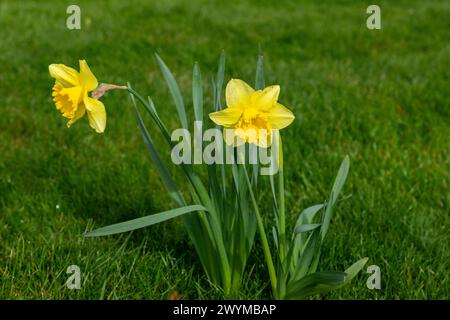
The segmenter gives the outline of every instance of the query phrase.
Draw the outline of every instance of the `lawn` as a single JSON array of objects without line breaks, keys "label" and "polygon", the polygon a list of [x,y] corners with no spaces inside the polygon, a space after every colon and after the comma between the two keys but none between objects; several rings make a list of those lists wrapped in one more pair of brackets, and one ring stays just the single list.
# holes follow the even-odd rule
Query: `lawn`
[{"label": "lawn", "polygon": [[[339,207],[332,222],[319,270],[341,270],[362,257],[369,257],[369,265],[378,265],[381,271],[381,290],[369,290],[366,286],[367,274],[363,272],[344,288],[314,299],[450,299],[449,123],[450,93],[450,1],[380,1],[382,30],[367,30],[367,1],[219,1],[76,1],[81,8],[82,30],[68,30],[65,25],[66,9],[74,1],[23,1],[1,0],[0,5],[0,233],[0,299],[167,299],[173,290],[190,299],[221,299],[224,295],[207,281],[181,222],[176,220],[126,234],[99,238],[83,238],[81,233],[102,226],[174,208],[148,156],[127,93],[113,92],[102,98],[109,114],[105,134],[95,134],[84,118],[69,129],[51,101],[52,80],[48,73],[48,64],[59,63],[76,66],[80,58],[86,59],[100,82],[124,84],[129,80],[136,90],[150,95],[170,129],[178,128],[174,105],[152,53],[158,52],[175,74],[187,102],[191,100],[192,65],[198,60],[204,76],[205,91],[223,49],[227,55],[226,80],[235,77],[253,83],[259,45],[264,53],[266,84],[281,84],[280,101],[294,112],[296,121],[283,132],[288,221],[293,224],[301,209],[325,200],[340,163],[346,154],[350,155],[351,167],[344,193],[353,195]],[[270,299],[270,288],[258,236],[239,298]],[[82,268],[81,290],[68,290],[66,268],[75,264]],[[273,222],[269,208],[265,214],[267,227]],[[162,139],[155,137],[156,145],[163,145]]]}]

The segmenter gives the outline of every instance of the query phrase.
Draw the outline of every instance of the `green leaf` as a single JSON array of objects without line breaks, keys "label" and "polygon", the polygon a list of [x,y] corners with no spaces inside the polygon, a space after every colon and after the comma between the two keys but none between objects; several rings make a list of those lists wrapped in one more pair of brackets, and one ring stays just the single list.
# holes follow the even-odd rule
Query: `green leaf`
[{"label": "green leaf", "polygon": [[193,102],[195,118],[196,121],[202,121],[203,119],[203,94],[202,83],[201,72],[199,66],[197,62],[195,62],[193,72],[193,79],[192,90]]},{"label": "green leaf", "polygon": [[[301,253],[300,258],[296,262],[295,270],[293,274],[293,280],[297,280],[303,277],[307,274],[315,255],[316,257],[320,248],[319,232],[316,228],[309,236],[304,248]],[[295,261],[296,256],[293,260]]]},{"label": "green leaf", "polygon": [[208,174],[209,190],[210,196],[216,211],[220,214],[222,214],[222,207],[223,201],[222,192],[220,188],[220,183],[218,182],[216,168],[216,164],[211,164],[213,165],[206,165]]},{"label": "green leaf", "polygon": [[[252,173],[252,181],[251,179],[252,184],[255,188],[256,189],[258,184],[259,166],[259,162],[255,163],[257,164],[253,164],[251,165]],[[256,152],[258,152],[257,150]]]},{"label": "green leaf", "polygon": [[305,209],[300,213],[295,226],[297,227],[304,224],[309,224],[312,222],[314,217],[319,210],[323,208],[324,204],[319,204],[311,206]]},{"label": "green leaf", "polygon": [[185,202],[179,190],[161,159],[154,145],[150,135],[146,128],[142,118],[138,110],[133,94],[130,93],[130,97],[133,104],[138,121],[140,129],[144,139],[145,144],[154,163],[159,173],[163,183],[165,186],[171,197],[175,200],[178,205],[185,205]]},{"label": "green leaf", "polygon": [[337,288],[343,284],[346,278],[346,273],[342,272],[315,272],[304,277],[297,281],[288,284],[287,290],[286,299],[298,299],[318,294],[322,294],[327,292],[333,289]]},{"label": "green leaf", "polygon": [[272,227],[272,234],[275,246],[278,250],[279,247],[278,240],[278,237],[277,232],[275,227]]},{"label": "green leaf", "polygon": [[147,110],[150,114],[164,136],[169,145],[172,145],[171,137],[169,132],[159,116],[152,100],[149,96],[148,98],[148,102],[149,103],[145,104]]},{"label": "green leaf", "polygon": [[[299,255],[303,250],[307,241],[308,234],[302,233],[296,234],[294,231],[293,236],[294,240],[293,245],[293,250],[291,250],[291,255],[290,260],[293,264],[291,269],[295,270]],[[295,229],[303,225],[311,224],[316,214],[323,208],[323,204],[319,204],[307,208],[302,211],[299,216],[295,225]]]},{"label": "green leaf", "polygon": [[263,56],[261,52],[260,52],[258,56],[257,66],[256,68],[255,85],[255,89],[258,90],[263,89],[265,86],[264,73]]},{"label": "green leaf", "polygon": [[159,56],[159,55],[155,53],[155,57],[165,79],[170,91],[176,106],[179,118],[184,129],[188,129],[188,123],[184,103],[179,87],[173,75],[170,70],[164,62]]},{"label": "green leaf", "polygon": [[332,203],[334,202],[334,194],[335,193],[331,192],[330,197],[328,201],[325,205],[325,210],[322,216],[322,226],[320,232],[322,241],[323,241],[328,230],[329,224],[330,223],[333,212],[333,207]]},{"label": "green leaf", "polygon": [[[219,111],[221,108],[221,101],[223,82],[224,82],[225,70],[226,56],[224,51],[222,51],[219,61],[216,79],[212,81],[213,97],[214,102],[213,106],[215,111]],[[220,167],[221,183],[222,181],[221,189],[223,193],[223,198],[227,198],[227,187],[226,170],[226,166],[222,165]],[[216,125],[215,128],[220,128],[220,126]]]},{"label": "green leaf", "polygon": [[269,175],[269,180],[271,189],[270,189],[272,194],[274,206],[275,213],[277,216],[279,211],[278,207],[278,204],[276,191],[274,179],[274,175]]},{"label": "green leaf", "polygon": [[340,167],[332,188],[332,192],[334,195],[334,199],[332,203],[332,205],[334,205],[339,196],[340,193],[345,182],[346,181],[349,170],[350,163],[348,154],[346,155]]},{"label": "green leaf", "polygon": [[217,92],[215,80],[214,76],[212,76],[210,77],[211,87],[211,95],[213,99],[212,110],[213,111],[217,111],[216,107],[217,101]]},{"label": "green leaf", "polygon": [[226,56],[224,51],[222,51],[220,58],[218,67],[216,80],[215,87],[216,92],[215,93],[216,98],[214,108],[215,106],[215,111],[217,111],[221,109],[221,96],[224,79]]},{"label": "green leaf", "polygon": [[316,252],[314,258],[311,263],[309,269],[307,273],[309,274],[313,273],[317,271],[317,269],[321,255],[322,249],[321,245],[319,244]]},{"label": "green leaf", "polygon": [[[256,90],[263,89],[265,84],[264,79],[264,72],[263,57],[261,53],[261,51],[258,56],[257,64],[256,69],[255,84],[255,88]],[[257,187],[259,171],[259,166],[258,161],[256,164],[252,165],[253,170],[252,177],[252,183],[255,187],[256,188]]]},{"label": "green leaf", "polygon": [[304,224],[299,226],[294,229],[294,234],[302,233],[310,231],[316,229],[322,225],[320,224]]},{"label": "green leaf", "polygon": [[345,284],[346,284],[352,280],[362,269],[364,267],[368,260],[368,258],[367,257],[359,260],[347,269],[346,268],[345,273],[347,274],[344,285]]},{"label": "green leaf", "polygon": [[85,237],[90,237],[103,236],[126,232],[145,227],[165,221],[191,212],[198,211],[206,211],[205,207],[198,205],[191,205],[151,215],[108,226],[100,228],[90,232],[84,234]]},{"label": "green leaf", "polygon": [[327,232],[332,217],[333,211],[333,207],[336,202],[344,184],[346,180],[349,170],[349,159],[348,154],[343,161],[341,165],[337,175],[334,182],[328,203],[326,205],[326,209],[322,220],[321,235],[322,240],[324,239]]},{"label": "green leaf", "polygon": [[148,102],[143,99],[134,89],[133,90],[131,86],[128,82],[128,90],[132,95],[138,99],[145,108],[157,125],[164,136],[169,145],[173,144],[172,143],[170,135],[167,129],[164,124],[160,118],[154,105],[153,102],[149,96],[148,98]]}]

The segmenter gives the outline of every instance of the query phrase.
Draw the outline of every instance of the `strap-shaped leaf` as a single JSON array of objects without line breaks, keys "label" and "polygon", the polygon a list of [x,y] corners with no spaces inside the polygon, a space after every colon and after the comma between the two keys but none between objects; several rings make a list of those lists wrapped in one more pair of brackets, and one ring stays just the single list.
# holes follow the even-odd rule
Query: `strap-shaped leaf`
[{"label": "strap-shaped leaf", "polygon": [[260,50],[258,57],[257,65],[256,69],[255,84],[255,89],[258,90],[263,89],[265,86],[264,73],[263,56]]},{"label": "strap-shaped leaf", "polygon": [[[256,69],[255,82],[255,88],[256,90],[263,89],[265,84],[264,77],[264,72],[263,57],[260,49],[260,51],[258,57]],[[258,163],[252,165],[252,183],[255,187],[256,188],[258,183],[259,167],[259,163],[257,162]]]},{"label": "strap-shaped leaf", "polygon": [[304,224],[299,226],[294,229],[294,233],[297,234],[307,232],[316,229],[322,225],[320,224]]},{"label": "strap-shaped leaf", "polygon": [[100,228],[90,232],[84,234],[85,237],[90,237],[103,236],[126,232],[145,227],[165,221],[166,221],[185,214],[196,211],[206,211],[205,207],[198,205],[191,205],[151,215],[108,226]]},{"label": "strap-shaped leaf", "polygon": [[337,175],[334,182],[328,203],[326,205],[326,209],[322,220],[321,235],[322,240],[324,239],[327,232],[332,217],[333,211],[333,207],[336,202],[348,175],[349,167],[350,164],[348,154],[343,161],[341,165]]},{"label": "strap-shaped leaf", "polygon": [[298,299],[317,294],[322,294],[327,292],[333,289],[337,288],[344,283],[346,277],[346,273],[342,272],[315,272],[304,277],[299,280],[289,284],[287,288],[286,299]]},{"label": "strap-shaped leaf", "polygon": [[[171,137],[166,127],[160,118],[155,107],[153,102],[150,97],[148,97],[148,101],[144,100],[142,96],[137,93],[131,86],[129,82],[128,84],[128,90],[134,97],[138,99],[145,108],[157,125],[164,136],[167,142],[168,142],[170,146],[172,142]],[[134,101],[133,98],[132,101]]]},{"label": "strap-shaped leaf", "polygon": [[295,229],[296,229],[303,225],[311,224],[316,214],[323,208],[323,204],[319,204],[307,208],[302,211],[299,216],[296,223],[293,235],[293,238],[292,257],[290,257],[290,261],[293,263],[292,267],[292,271],[294,271],[298,262],[299,255],[303,250],[305,246],[308,236],[306,233],[295,233]]},{"label": "strap-shaped leaf", "polygon": [[345,182],[346,181],[349,170],[350,163],[348,154],[346,155],[340,167],[336,177],[332,188],[332,192],[334,195],[334,199],[332,203],[334,205],[339,196],[340,193]]},{"label": "strap-shaped leaf", "polygon": [[359,260],[352,265],[347,269],[346,268],[345,273],[347,274],[344,285],[345,284],[346,284],[352,280],[362,269],[364,267],[368,260],[368,258],[367,257]]},{"label": "strap-shaped leaf", "polygon": [[214,88],[215,86],[215,95],[216,99],[215,100],[214,107],[215,111],[219,111],[221,108],[221,96],[224,79],[226,56],[224,51],[222,51],[219,62],[217,73],[216,82]]},{"label": "strap-shaped leaf", "polygon": [[163,183],[165,186],[171,197],[175,200],[178,205],[184,205],[185,203],[181,193],[173,180],[164,164],[161,159],[154,145],[150,135],[146,128],[142,118],[138,110],[133,94],[130,93],[130,97],[134,107],[139,124],[140,129],[144,139],[145,144],[154,163],[159,173]]},{"label": "strap-shaped leaf", "polygon": [[[212,86],[213,100],[213,105],[214,111],[219,111],[221,108],[221,101],[223,82],[224,82],[225,70],[226,56],[224,51],[222,51],[219,61],[216,78],[212,77],[211,82]],[[220,187],[222,191],[224,200],[227,196],[227,185],[226,170],[226,166],[222,165],[220,168],[221,183],[222,183]],[[215,127],[219,129],[221,127],[217,125]]]},{"label": "strap-shaped leaf", "polygon": [[299,280],[307,274],[313,260],[317,255],[319,250],[320,244],[320,239],[319,230],[316,229],[311,232],[301,253],[299,258],[293,257],[294,260],[297,259],[296,262],[295,269],[292,275],[292,280]]},{"label": "strap-shaped leaf", "polygon": [[152,117],[157,125],[164,136],[167,142],[171,145],[172,141],[171,142],[171,137],[166,127],[159,116],[152,100],[149,96],[148,99],[148,103],[143,105],[146,106],[146,109]]},{"label": "strap-shaped leaf", "polygon": [[155,53],[155,57],[165,79],[170,91],[176,106],[180,121],[184,129],[188,129],[188,123],[183,99],[178,85],[173,75],[170,70],[164,62],[159,56],[159,55]]},{"label": "strap-shaped leaf", "polygon": [[195,62],[193,72],[193,78],[192,91],[193,101],[195,120],[198,121],[202,121],[203,119],[203,94],[202,81],[200,68],[197,62]]},{"label": "strap-shaped leaf", "polygon": [[322,204],[318,204],[307,208],[302,211],[299,216],[296,223],[296,228],[304,224],[310,224],[313,220],[314,217],[320,209],[322,209],[324,205]]},{"label": "strap-shaped leaf", "polygon": [[270,187],[272,188],[270,189],[272,194],[274,206],[275,213],[277,216],[279,211],[278,208],[278,203],[276,191],[274,179],[274,175],[269,175]]}]

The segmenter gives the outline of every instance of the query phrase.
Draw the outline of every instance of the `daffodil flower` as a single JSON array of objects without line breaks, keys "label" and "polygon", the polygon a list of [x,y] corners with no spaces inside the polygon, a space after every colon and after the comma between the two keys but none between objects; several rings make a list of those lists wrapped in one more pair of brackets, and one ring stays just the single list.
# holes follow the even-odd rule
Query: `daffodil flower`
[{"label": "daffodil flower", "polygon": [[276,85],[270,86],[262,90],[255,90],[242,80],[236,79],[231,79],[226,86],[226,98],[227,108],[217,112],[210,113],[209,116],[213,122],[226,128],[230,128],[234,130],[234,134],[246,142],[256,144],[262,147],[267,147],[271,142],[271,131],[282,129],[290,125],[295,118],[291,111],[278,102],[280,90],[280,86]]},{"label": "daffodil flower", "polygon": [[89,97],[87,94],[97,88],[98,82],[85,60],[79,60],[80,71],[79,72],[74,69],[63,64],[51,64],[49,67],[49,72],[51,76],[56,82],[52,90],[52,94],[56,107],[62,114],[65,118],[69,119],[67,126],[69,127],[79,119],[83,117],[85,113],[87,113],[90,125],[98,134],[104,132],[106,125],[106,113],[105,108],[102,102],[96,99]]}]

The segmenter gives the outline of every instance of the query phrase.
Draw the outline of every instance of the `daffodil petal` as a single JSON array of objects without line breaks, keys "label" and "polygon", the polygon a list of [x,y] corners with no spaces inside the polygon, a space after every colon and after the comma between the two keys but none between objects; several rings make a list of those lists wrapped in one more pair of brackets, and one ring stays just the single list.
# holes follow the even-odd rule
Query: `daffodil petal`
[{"label": "daffodil petal", "polygon": [[91,98],[86,95],[84,98],[84,103],[87,112],[90,125],[97,133],[103,133],[105,129],[106,125],[106,113],[105,108],[102,102],[96,99]]},{"label": "daffodil petal", "polygon": [[212,121],[218,125],[220,125],[226,127],[230,127],[237,123],[242,114],[242,110],[238,108],[226,108],[222,110],[217,112],[210,113],[209,116]]},{"label": "daffodil petal", "polygon": [[250,87],[247,83],[239,79],[231,79],[228,83],[226,87],[226,102],[228,107],[237,107],[243,104],[242,102],[246,101],[249,96],[254,92],[254,89]]},{"label": "daffodil petal", "polygon": [[73,124],[78,120],[84,116],[85,112],[85,106],[81,104],[82,105],[79,105],[73,117],[67,123],[67,127],[70,128],[72,124]]},{"label": "daffodil petal", "polygon": [[272,86],[266,87],[265,89],[256,91],[253,93],[251,97],[252,103],[258,110],[267,111],[268,111],[273,108],[276,104],[280,93],[280,86],[278,85],[274,85]]},{"label": "daffodil petal", "polygon": [[50,65],[49,66],[49,72],[52,78],[56,79],[59,83],[65,87],[79,86],[79,72],[74,69],[63,64],[52,64]]},{"label": "daffodil petal", "polygon": [[86,61],[84,60],[79,60],[80,72],[80,79],[82,83],[87,90],[87,91],[91,91],[95,89],[98,85],[98,81],[94,75],[91,71]]},{"label": "daffodil petal", "polygon": [[265,115],[267,121],[271,126],[274,129],[282,129],[286,127],[291,124],[295,117],[291,111],[279,103],[275,103],[277,104]]}]

